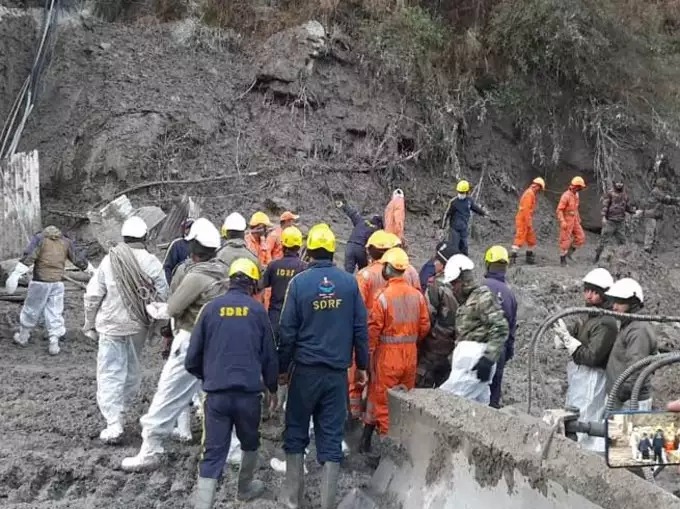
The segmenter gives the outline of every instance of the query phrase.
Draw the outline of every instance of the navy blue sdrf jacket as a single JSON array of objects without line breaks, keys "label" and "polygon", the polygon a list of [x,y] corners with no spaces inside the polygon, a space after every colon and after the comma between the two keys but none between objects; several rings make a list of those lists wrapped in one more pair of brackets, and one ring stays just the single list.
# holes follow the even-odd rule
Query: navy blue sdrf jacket
[{"label": "navy blue sdrf jacket", "polygon": [[168,285],[171,283],[172,278],[175,268],[189,258],[190,254],[189,242],[183,238],[178,238],[171,243],[166,253],[163,265]]},{"label": "navy blue sdrf jacket", "polygon": [[185,361],[185,369],[202,381],[204,392],[236,391],[250,393],[262,392],[265,387],[271,392],[277,392],[278,362],[270,323],[264,306],[247,294],[246,290],[232,282],[227,293],[215,299],[203,307],[192,333]]},{"label": "navy blue sdrf jacket", "polygon": [[509,326],[509,334],[505,344],[505,357],[507,361],[514,357],[514,350],[515,336],[517,321],[517,310],[518,306],[516,298],[513,292],[506,282],[504,272],[488,271],[484,277],[483,285],[487,286],[496,297],[498,302],[502,309]]},{"label": "navy blue sdrf jacket", "polygon": [[289,285],[280,321],[279,338],[279,368],[282,373],[286,372],[292,363],[309,366],[323,366],[338,370],[350,368],[353,351],[358,369],[363,370],[368,368],[368,345],[367,312],[354,276],[334,266],[331,261],[314,261],[308,269],[294,277]]},{"label": "navy blue sdrf jacket", "polygon": [[442,219],[441,228],[444,229],[448,226],[451,229],[458,231],[466,231],[470,220],[471,211],[483,216],[487,214],[483,208],[476,204],[472,198],[468,196],[462,199],[457,196],[450,200],[450,201]]},{"label": "navy blue sdrf jacket", "polygon": [[297,254],[284,254],[283,258],[274,261],[269,264],[263,276],[262,285],[263,288],[271,287],[271,295],[269,307],[269,311],[279,311],[282,309],[288,285],[291,279],[306,268],[306,264],[301,260]]},{"label": "navy blue sdrf jacket", "polygon": [[348,239],[348,243],[360,245],[363,249],[372,233],[383,228],[383,219],[379,216],[373,216],[370,220],[362,217],[358,210],[347,204],[343,204],[342,209],[352,222],[354,227]]}]

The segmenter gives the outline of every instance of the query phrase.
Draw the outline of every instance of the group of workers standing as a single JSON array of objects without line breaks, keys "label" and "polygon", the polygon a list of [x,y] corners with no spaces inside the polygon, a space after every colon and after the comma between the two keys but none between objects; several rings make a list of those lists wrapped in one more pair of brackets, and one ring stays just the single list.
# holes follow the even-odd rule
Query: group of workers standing
[{"label": "group of workers standing", "polygon": [[[504,276],[522,246],[527,245],[527,263],[533,263],[536,238],[532,224],[538,194],[546,184],[538,177],[522,196],[516,220],[517,230],[511,253],[497,244],[484,252],[485,278],[476,281],[467,239],[470,214],[490,215],[470,197],[470,183],[461,180],[443,218],[442,226],[450,225],[450,236],[437,244],[434,256],[417,273],[407,254],[404,236],[405,218],[404,192],[395,190],[384,214],[365,218],[347,203],[336,202],[354,224],[346,249],[344,272],[333,265],[337,239],[329,226],[322,223],[310,228],[305,243],[294,213],[285,211],[275,229],[264,212],[255,212],[248,223],[239,212],[228,215],[220,231],[206,218],[185,221],[183,236],[171,244],[163,264],[145,246],[148,230],[141,217],[129,217],[121,227],[122,242],[110,249],[97,269],[76,254],[71,241],[51,226],[35,237],[6,284],[13,292],[20,277],[35,265],[15,342],[23,346],[42,315],[50,336],[50,354],[58,353],[58,338],[63,336],[63,275],[66,258],[92,274],[85,296],[84,335],[98,342],[97,375],[97,402],[106,424],[99,437],[106,443],[119,443],[125,429],[125,413],[140,386],[139,351],[158,325],[163,336],[165,362],[148,412],[141,417],[142,445],[137,455],[123,460],[122,469],[132,471],[157,466],[164,451],[162,442],[172,434],[190,440],[189,408],[202,392],[204,433],[195,504],[198,509],[212,508],[232,440],[239,440],[243,452],[236,496],[243,501],[261,496],[265,486],[255,478],[261,411],[278,407],[278,387],[286,386],[284,446],[287,468],[280,499],[291,509],[301,506],[304,488],[304,454],[310,440],[310,420],[314,425],[318,461],[323,465],[321,507],[334,507],[346,420],[363,427],[359,452],[371,452],[373,435],[389,432],[388,389],[438,388],[494,407],[500,407],[504,365],[513,358],[518,303]],[[556,344],[570,353],[568,400],[591,420],[605,404],[600,400],[626,366],[656,350],[653,334],[643,322],[623,321],[619,330],[611,317],[595,316],[571,328],[561,323],[556,326]],[[605,269],[595,269],[583,279],[587,306],[611,306],[614,311],[635,312],[643,306],[642,288],[630,278],[614,283]],[[575,177],[557,207],[562,264],[583,243],[578,194],[585,186],[583,178]],[[632,210],[619,183],[605,199],[603,214],[608,238],[620,236],[619,224]],[[663,192],[657,180],[650,216],[655,221],[662,217],[662,204],[678,202]]]}]

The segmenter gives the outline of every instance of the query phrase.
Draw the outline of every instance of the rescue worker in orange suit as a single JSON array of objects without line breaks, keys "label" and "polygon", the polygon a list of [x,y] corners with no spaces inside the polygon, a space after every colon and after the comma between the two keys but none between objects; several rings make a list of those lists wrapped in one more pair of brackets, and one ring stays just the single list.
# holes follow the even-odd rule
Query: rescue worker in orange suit
[{"label": "rescue worker in orange suit", "polygon": [[299,216],[289,211],[285,211],[280,217],[280,225],[272,230],[267,236],[266,241],[267,249],[270,261],[278,260],[284,257],[284,247],[281,240],[283,230],[294,225],[299,218]]},{"label": "rescue worker in orange suit", "polygon": [[[380,260],[388,250],[396,247],[398,240],[396,236],[383,230],[378,230],[369,237],[366,248],[371,263],[359,272],[356,277],[361,295],[366,308],[370,310],[376,296],[386,285],[386,281],[383,277],[383,265]],[[350,415],[355,421],[361,418],[363,412],[362,401],[364,386],[356,383],[356,365],[354,361],[349,371],[349,393]],[[419,279],[411,274],[410,278],[405,277],[408,283],[415,288],[419,289]]]},{"label": "rescue worker in orange suit", "polygon": [[557,208],[556,212],[560,227],[559,245],[560,249],[560,262],[561,266],[567,266],[567,258],[571,259],[576,248],[583,246],[585,242],[585,235],[581,223],[581,219],[579,213],[579,192],[587,187],[582,177],[578,176],[572,179],[569,188],[562,195]]},{"label": "rescue worker in orange suit", "polygon": [[389,429],[388,399],[387,394],[388,389],[401,386],[408,390],[415,388],[417,363],[417,343],[427,335],[430,329],[430,319],[427,304],[421,292],[408,284],[403,277],[409,263],[408,255],[400,248],[394,248],[387,251],[381,260],[383,278],[387,281],[387,285],[377,296],[372,305],[368,319],[370,368],[367,411],[365,417],[365,425],[361,441],[360,452],[370,452],[373,432],[377,429],[379,435],[385,435]]},{"label": "rescue worker in orange suit", "polygon": [[538,193],[545,190],[545,182],[543,178],[537,177],[521,196],[517,213],[515,219],[516,231],[515,236],[511,250],[510,264],[516,263],[519,250],[525,245],[527,246],[526,257],[526,264],[535,264],[534,249],[537,243],[536,236],[533,226],[533,218],[537,202]]},{"label": "rescue worker in orange suit", "polygon": [[384,212],[384,230],[394,234],[403,242],[404,238],[405,222],[405,207],[404,194],[401,189],[396,189],[393,193],[392,198],[388,204]]},{"label": "rescue worker in orange suit", "polygon": [[[261,270],[265,270],[270,261],[271,261],[266,239],[267,235],[267,228],[272,226],[270,219],[264,212],[258,211],[251,216],[249,223],[250,230],[245,236],[246,247],[257,256]],[[271,289],[266,289],[265,291],[255,296],[256,300],[261,301],[268,310],[271,293]]]},{"label": "rescue worker in orange suit", "polygon": [[[423,290],[421,285],[420,276],[417,270],[410,263],[404,274],[404,279],[412,286],[422,292]],[[397,236],[393,234],[388,232],[388,235],[392,236],[394,245],[393,247],[397,247],[401,248],[407,252],[406,244]]]}]

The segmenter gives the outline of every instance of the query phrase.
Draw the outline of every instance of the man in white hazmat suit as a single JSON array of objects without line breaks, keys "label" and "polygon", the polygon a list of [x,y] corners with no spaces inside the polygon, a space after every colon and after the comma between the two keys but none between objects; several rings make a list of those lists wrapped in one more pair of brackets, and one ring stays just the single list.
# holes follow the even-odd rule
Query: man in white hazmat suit
[{"label": "man in white hazmat suit", "polygon": [[20,329],[14,336],[14,342],[21,346],[27,346],[32,331],[43,317],[49,340],[48,352],[52,355],[56,355],[60,352],[59,341],[66,332],[63,315],[64,295],[64,285],[62,281],[67,258],[80,269],[92,274],[95,268],[78,254],[72,241],[63,235],[59,229],[54,226],[49,226],[33,237],[20,260],[5,282],[7,293],[12,294],[16,291],[20,277],[29,272],[31,264],[33,267],[33,277],[29,285],[27,295],[20,316]]},{"label": "man in white hazmat suit", "polygon": [[122,469],[129,471],[135,471],[157,466],[164,452],[163,440],[171,434],[174,425],[181,413],[187,409],[201,382],[185,370],[184,364],[192,330],[197,316],[204,305],[225,291],[228,277],[229,266],[215,257],[221,243],[219,231],[210,221],[200,217],[193,224],[186,238],[189,242],[191,261],[180,265],[173,276],[170,295],[167,304],[151,303],[146,307],[155,319],[173,319],[174,337],[170,355],[162,370],[157,389],[148,411],[140,420],[142,427],[142,446],[136,456],[125,458],[122,462]]},{"label": "man in white hazmat suit", "polygon": [[93,339],[98,338],[97,377],[97,404],[108,426],[100,433],[100,439],[106,443],[117,443],[123,434],[124,422],[124,412],[139,389],[141,381],[139,355],[150,333],[152,322],[145,310],[145,298],[155,295],[155,300],[167,298],[168,288],[162,265],[158,258],[147,251],[144,244],[148,229],[141,217],[133,216],[125,221],[121,229],[122,242],[111,248],[87,286],[84,298],[85,314],[84,334]]},{"label": "man in white hazmat suit", "polygon": [[[568,329],[561,319],[554,327],[556,348],[566,348],[572,360],[567,365],[568,386],[565,405],[578,408],[580,413],[579,420],[583,422],[600,421],[604,418],[604,411],[606,404],[606,380],[605,369],[618,332],[617,320],[610,316],[587,316]],[[609,308],[604,294],[615,284],[612,276],[606,269],[596,267],[583,278],[585,303],[587,307]],[[598,437],[591,437],[586,434],[578,433],[578,442],[582,448],[601,453],[605,452],[605,439]]]},{"label": "man in white hazmat suit", "polygon": [[509,333],[509,326],[502,309],[493,292],[485,285],[480,285],[475,282],[472,270],[474,266],[473,262],[463,255],[455,255],[448,260],[445,267],[443,279],[444,283],[451,284],[455,298],[461,304],[456,312],[456,345],[453,352],[451,373],[448,379],[439,389],[456,394],[467,399],[488,405],[490,401],[490,384],[495,372],[496,363],[500,357]]}]

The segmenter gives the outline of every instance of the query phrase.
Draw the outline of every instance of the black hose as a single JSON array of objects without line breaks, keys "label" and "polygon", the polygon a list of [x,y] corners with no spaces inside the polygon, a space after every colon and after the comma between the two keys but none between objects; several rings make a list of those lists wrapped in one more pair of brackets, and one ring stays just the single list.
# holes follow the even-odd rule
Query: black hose
[{"label": "black hose", "polygon": [[658,358],[640,373],[633,386],[630,401],[631,410],[639,410],[639,396],[643,386],[650,376],[659,369],[668,365],[680,362],[680,352],[675,352],[677,353],[668,354],[661,356],[655,356]]},{"label": "black hose", "polygon": [[[537,353],[539,339],[544,335],[549,326],[561,318],[568,316],[579,314],[586,314],[590,316],[610,316],[621,319],[630,319],[638,321],[645,321],[665,323],[674,322],[680,322],[680,317],[676,316],[654,315],[647,315],[624,313],[619,313],[606,309],[594,307],[579,307],[575,308],[569,308],[558,312],[548,317],[539,327],[531,338],[530,345],[528,367],[528,401],[527,412],[531,414],[533,394],[533,381],[534,359]],[[544,395],[547,392],[545,386],[545,379],[542,371],[539,367],[537,375]]]},{"label": "black hose", "polygon": [[621,387],[631,375],[652,363],[652,362],[660,360],[671,354],[667,354],[662,356],[654,355],[646,357],[637,361],[624,370],[614,383],[611,389],[607,399],[606,409],[605,413],[607,414],[615,410],[615,404],[618,400],[618,397]]}]

